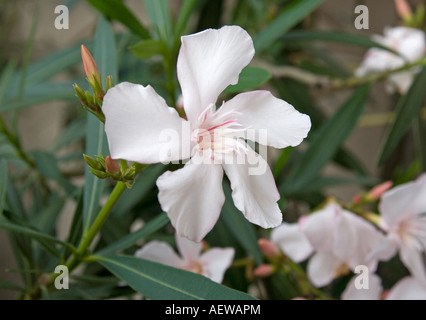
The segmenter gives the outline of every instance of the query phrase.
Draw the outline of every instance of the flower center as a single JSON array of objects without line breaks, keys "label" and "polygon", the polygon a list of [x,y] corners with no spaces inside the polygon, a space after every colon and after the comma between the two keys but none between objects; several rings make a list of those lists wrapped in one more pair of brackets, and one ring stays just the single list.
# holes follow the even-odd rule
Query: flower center
[{"label": "flower center", "polygon": [[246,129],[241,127],[241,126],[235,119],[238,114],[234,112],[221,112],[221,110],[215,111],[214,106],[210,105],[199,117],[198,122],[198,128],[192,131],[192,140],[197,143],[197,149],[203,153],[205,153],[212,158],[216,155],[221,155],[243,150],[245,153],[247,149],[243,141],[241,140],[242,134]]},{"label": "flower center", "polygon": [[187,271],[199,274],[202,274],[203,272],[203,268],[201,263],[197,261],[190,261],[186,266],[182,267],[182,269]]},{"label": "flower center", "polygon": [[402,240],[415,248],[420,251],[424,251],[426,242],[426,213],[417,215],[403,221],[399,225],[398,234]]}]

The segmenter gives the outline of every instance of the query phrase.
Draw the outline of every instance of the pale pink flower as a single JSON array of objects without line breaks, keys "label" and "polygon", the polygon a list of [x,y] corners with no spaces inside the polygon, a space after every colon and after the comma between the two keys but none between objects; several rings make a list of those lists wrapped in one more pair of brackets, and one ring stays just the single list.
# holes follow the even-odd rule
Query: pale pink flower
[{"label": "pale pink flower", "polygon": [[329,203],[322,209],[300,220],[298,224],[289,225],[285,224],[273,230],[271,236],[271,240],[279,245],[283,252],[296,262],[302,261],[315,252],[308,262],[307,271],[309,279],[315,286],[320,287],[327,285],[338,276],[348,273],[359,265],[366,265],[371,272],[375,272],[379,260],[388,260],[393,252],[392,243],[372,225],[358,216],[342,208],[336,203]]},{"label": "pale pink flower", "polygon": [[[128,83],[122,83],[109,90],[104,99],[103,111],[106,118],[105,126],[112,158],[148,164],[192,158],[182,169],[164,173],[157,181],[159,192],[159,201],[163,210],[167,212],[172,224],[179,235],[198,242],[212,229],[219,217],[225,198],[222,188],[224,170],[230,181],[234,204],[250,222],[265,228],[277,227],[282,221],[282,214],[277,203],[280,197],[271,171],[265,160],[241,139],[248,130],[267,131],[267,141],[258,141],[258,137],[245,137],[276,148],[282,148],[299,145],[307,135],[311,125],[309,117],[300,113],[285,101],[275,98],[269,91],[255,91],[239,94],[216,110],[216,103],[221,92],[231,84],[237,84],[240,72],[254,57],[254,48],[252,40],[248,33],[238,26],[226,26],[218,30],[209,29],[196,34],[183,37],[177,65],[177,74],[182,90],[183,104],[188,121],[179,117],[175,109],[168,107],[163,99],[151,87]],[[264,168],[262,173],[256,172],[254,163]],[[182,128],[188,128],[189,134],[185,132]],[[240,161],[225,161],[236,158]]]},{"label": "pale pink flower", "polygon": [[179,256],[167,242],[153,241],[148,243],[140,249],[135,252],[135,256],[141,258],[203,275],[218,283],[222,282],[225,273],[232,263],[234,255],[234,248],[212,248],[202,253],[203,246],[202,242],[198,243],[193,242],[185,238],[179,237],[176,233],[175,240],[180,254]]},{"label": "pale pink flower", "polygon": [[[369,49],[366,54],[363,61],[355,73],[355,76],[362,77],[368,74],[380,73],[396,69],[405,65],[416,61],[424,55],[426,47],[425,38],[425,33],[417,29],[406,27],[394,27],[384,29],[384,36],[374,35],[374,40],[380,44],[389,48],[397,52],[400,56],[384,50],[376,48]],[[414,76],[418,71],[417,67],[413,69],[392,74],[388,79],[388,88],[391,92],[395,87],[399,93],[403,94],[407,92],[413,80]]]},{"label": "pale pink flower", "polygon": [[357,289],[355,286],[355,277],[349,282],[341,298],[343,300],[377,300],[381,299],[388,300],[426,300],[426,286],[420,283],[413,277],[408,276],[400,280],[387,292],[383,292],[383,289],[380,278],[373,273],[369,278],[368,288],[364,289]]},{"label": "pale pink flower", "polygon": [[379,204],[379,208],[381,215],[381,226],[388,232],[389,236],[396,244],[399,250],[399,254],[401,259],[413,276],[426,285],[426,275],[425,266],[423,258],[426,244],[426,174],[422,174],[417,180],[400,185],[384,193]]}]

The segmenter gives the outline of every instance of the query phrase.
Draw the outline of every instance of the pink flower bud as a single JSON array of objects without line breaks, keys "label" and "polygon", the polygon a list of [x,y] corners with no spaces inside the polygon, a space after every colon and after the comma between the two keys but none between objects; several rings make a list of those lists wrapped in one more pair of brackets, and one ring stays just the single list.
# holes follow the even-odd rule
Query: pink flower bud
[{"label": "pink flower bud", "polygon": [[393,186],[393,182],[391,181],[387,181],[385,182],[380,184],[376,186],[369,191],[368,196],[370,199],[375,200],[379,199],[382,195],[384,193],[388,190]]},{"label": "pink flower bud", "polygon": [[278,247],[272,242],[266,239],[261,238],[261,239],[258,240],[258,243],[259,247],[263,254],[264,254],[268,257],[275,257],[279,255],[280,253],[280,251]]},{"label": "pink flower bud", "polygon": [[99,72],[96,64],[91,54],[87,48],[83,45],[81,45],[81,54],[83,62],[84,68],[87,78],[88,81],[94,90],[96,95],[96,91],[98,91],[102,86],[101,76]]},{"label": "pink flower bud", "polygon": [[105,168],[108,173],[114,174],[119,172],[120,170],[120,166],[117,161],[113,159],[109,156],[107,156],[105,160]]},{"label": "pink flower bud", "polygon": [[273,266],[266,264],[264,264],[259,266],[253,271],[254,276],[262,278],[268,277],[273,274],[275,270],[274,270]]},{"label": "pink flower bud", "polygon": [[362,195],[360,194],[358,194],[354,196],[352,200],[353,204],[356,204],[357,205],[362,203]]},{"label": "pink flower bud", "polygon": [[395,4],[396,10],[398,14],[404,21],[409,20],[412,16],[412,11],[409,5],[406,0],[395,0]]}]

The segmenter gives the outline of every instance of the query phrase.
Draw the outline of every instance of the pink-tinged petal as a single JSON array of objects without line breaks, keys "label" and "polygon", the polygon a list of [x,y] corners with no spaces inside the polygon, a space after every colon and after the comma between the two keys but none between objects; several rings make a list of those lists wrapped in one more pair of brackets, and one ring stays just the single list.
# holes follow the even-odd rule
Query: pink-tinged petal
[{"label": "pink-tinged petal", "polygon": [[353,269],[359,265],[366,265],[370,272],[375,272],[379,260],[389,260],[396,252],[396,248],[393,242],[387,238],[371,224],[365,220],[349,211],[343,210],[338,219],[335,230],[334,254],[347,262],[350,268]]},{"label": "pink-tinged petal", "polygon": [[399,254],[402,261],[406,267],[407,267],[411,274],[413,276],[421,283],[426,286],[426,275],[425,264],[423,258],[423,252],[419,251],[414,247],[406,245],[403,242],[400,246]]},{"label": "pink-tinged petal", "polygon": [[388,89],[388,91],[392,93],[395,91],[393,88],[396,88],[397,92],[403,95],[407,93],[413,82],[414,77],[416,73],[414,70],[406,70],[408,71],[404,71],[396,73],[395,73],[389,76],[388,80],[392,89]]},{"label": "pink-tinged petal", "polygon": [[199,115],[211,104],[215,104],[220,93],[227,87],[238,82],[239,75],[243,68],[248,65],[254,55],[254,48],[252,40],[249,34],[243,28],[236,26],[225,26],[218,30],[210,29],[192,35],[181,37],[182,43],[178,59],[177,68],[178,79],[180,83],[184,100],[184,107],[189,120],[193,122],[197,121]]},{"label": "pink-tinged petal", "polygon": [[201,251],[203,247],[203,243],[201,242],[195,242],[188,239],[184,237],[180,237],[176,232],[175,237],[175,239],[177,247],[182,257],[187,261],[195,261],[199,260]]},{"label": "pink-tinged petal", "polygon": [[384,33],[387,40],[386,45],[393,49],[399,53],[409,62],[413,62],[419,59],[423,56],[426,44],[425,41],[425,33],[418,29],[407,27],[394,27],[385,29]]},{"label": "pink-tinged petal", "polygon": [[145,245],[140,249],[136,251],[134,255],[137,257],[171,266],[180,268],[184,263],[181,257],[179,257],[173,249],[168,243],[157,241],[151,241]]},{"label": "pink-tinged petal", "polygon": [[337,275],[336,273],[344,262],[333,255],[329,253],[323,252],[318,252],[313,255],[309,261],[307,268],[308,277],[312,284],[317,287],[322,287],[327,285],[331,283]]},{"label": "pink-tinged petal", "polygon": [[231,266],[234,256],[235,252],[233,248],[213,248],[203,253],[200,259],[200,263],[202,264],[203,271],[203,275],[218,283],[222,282],[224,275],[227,269]]},{"label": "pink-tinged petal", "polygon": [[284,223],[271,231],[271,240],[278,245],[283,252],[295,262],[298,263],[305,260],[312,254],[314,250],[309,241],[303,232],[301,232],[299,224],[293,224]]},{"label": "pink-tinged petal", "polygon": [[426,300],[426,287],[419,282],[416,278],[412,277],[405,277],[394,285],[394,286],[390,291],[385,300]]},{"label": "pink-tinged petal", "polygon": [[163,210],[167,212],[172,224],[179,236],[184,237],[196,242],[200,242],[213,227],[218,220],[225,198],[222,187],[223,171],[221,165],[209,164],[199,164],[188,162],[183,168],[173,172],[167,171],[157,179],[157,184],[159,191],[159,201]]},{"label": "pink-tinged petal", "polygon": [[426,197],[424,196],[426,193],[426,174],[422,174],[418,179],[398,186],[384,193],[380,202],[379,207],[383,220],[383,227],[390,231],[398,231],[401,222],[417,215],[424,214],[426,211]]},{"label": "pink-tinged petal", "polygon": [[355,286],[355,282],[357,275],[354,276],[348,284],[341,297],[343,301],[344,300],[379,300],[382,292],[383,288],[381,284],[381,279],[375,274],[370,274],[368,280],[368,288],[363,288],[357,289]]},{"label": "pink-tinged petal", "polygon": [[232,197],[235,205],[244,215],[250,222],[265,228],[271,228],[280,225],[282,221],[282,214],[277,203],[280,197],[279,193],[275,184],[275,181],[269,166],[266,161],[247,145],[247,153],[241,164],[234,158],[228,157],[223,165],[223,167],[231,183],[232,193]]},{"label": "pink-tinged petal", "polygon": [[218,111],[220,113],[229,113],[232,119],[246,128],[257,131],[262,130],[266,133],[265,138],[261,134],[253,134],[253,137],[248,136],[245,138],[276,148],[282,148],[299,145],[307,135],[311,127],[310,117],[297,111],[293,106],[282,100],[275,97],[268,91],[252,91],[245,93],[239,94],[232,99],[226,102]]},{"label": "pink-tinged petal", "polygon": [[185,156],[181,152],[182,129],[184,121],[173,108],[169,108],[163,98],[158,95],[153,88],[149,86],[145,87],[135,84],[124,82],[110,89],[104,97],[102,109],[105,115],[105,129],[108,139],[112,159],[122,159],[142,163],[155,163],[164,162],[165,155],[169,152],[175,156],[170,158],[169,161],[179,160]]},{"label": "pink-tinged petal", "polygon": [[332,252],[334,248],[334,238],[336,222],[342,210],[338,204],[330,203],[322,209],[315,212],[306,218],[301,225],[301,229],[303,233],[304,233],[315,250],[327,252]]}]

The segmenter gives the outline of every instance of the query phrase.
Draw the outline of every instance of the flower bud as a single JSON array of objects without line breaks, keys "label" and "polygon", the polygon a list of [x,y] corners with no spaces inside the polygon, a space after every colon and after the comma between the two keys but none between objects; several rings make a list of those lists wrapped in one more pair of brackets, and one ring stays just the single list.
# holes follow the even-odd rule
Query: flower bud
[{"label": "flower bud", "polygon": [[374,200],[378,200],[382,195],[384,193],[388,190],[393,186],[393,182],[391,181],[387,181],[378,185],[371,189],[367,195],[369,199]]},{"label": "flower bud", "polygon": [[87,163],[90,168],[97,170],[101,170],[103,169],[101,164],[95,159],[85,154],[83,154],[84,159],[86,163]]},{"label": "flower bud", "polygon": [[107,75],[106,82],[106,91],[107,91],[113,87],[114,86],[113,79],[111,75],[109,75],[108,77]]},{"label": "flower bud", "polygon": [[403,21],[407,21],[411,19],[413,14],[411,9],[409,5],[406,0],[395,0],[395,4],[396,10],[398,14],[403,20]]},{"label": "flower bud", "polygon": [[110,157],[111,156],[107,156],[105,159],[105,168],[108,173],[115,174],[119,172],[120,170],[120,166],[118,162]]},{"label": "flower bud", "polygon": [[261,239],[258,240],[258,244],[260,249],[265,256],[270,257],[276,257],[280,255],[280,251],[277,246],[272,242],[266,239],[261,238]]},{"label": "flower bud", "polygon": [[88,81],[94,90],[95,96],[100,98],[103,97],[104,93],[102,87],[102,85],[101,76],[99,72],[96,64],[92,56],[87,48],[83,45],[81,45],[81,54],[83,62],[84,68],[87,78]]},{"label": "flower bud", "polygon": [[268,277],[273,274],[275,270],[274,269],[272,265],[267,264],[263,264],[259,266],[254,270],[253,275],[257,277],[264,278]]}]

